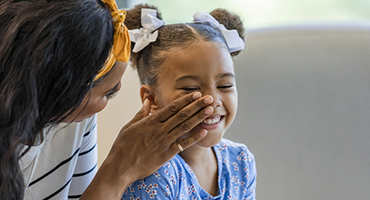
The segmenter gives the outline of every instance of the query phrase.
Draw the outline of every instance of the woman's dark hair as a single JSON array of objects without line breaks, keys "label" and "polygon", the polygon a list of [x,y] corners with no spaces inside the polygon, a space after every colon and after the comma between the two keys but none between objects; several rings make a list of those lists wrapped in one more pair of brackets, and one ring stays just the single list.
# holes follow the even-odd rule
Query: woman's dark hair
[{"label": "woman's dark hair", "polygon": [[[131,53],[130,61],[133,67],[137,69],[141,84],[156,85],[158,76],[158,69],[165,61],[166,56],[164,55],[172,48],[178,48],[185,47],[199,40],[217,42],[223,44],[227,48],[225,40],[221,33],[208,24],[192,23],[188,23],[184,24],[176,24],[164,25],[158,29],[158,36],[155,42],[153,42],[137,53]],[[236,29],[240,37],[244,40],[244,28],[240,17],[223,9],[216,9],[210,13],[219,23],[224,25],[228,30]],[[127,14],[125,24],[130,30],[142,28],[140,19],[142,8],[158,9],[156,7],[145,4],[135,5],[134,9],[127,10]],[[231,56],[237,56],[241,51],[231,52]],[[157,12],[157,17],[161,20],[161,14]],[[136,43],[132,43],[132,49]]]},{"label": "woman's dark hair", "polygon": [[30,145],[34,144],[36,137],[45,127],[53,125],[62,121],[77,108],[93,86],[93,80],[95,76],[102,67],[107,57],[113,41],[113,29],[111,15],[107,7],[99,0],[0,0],[0,160],[0,199],[23,199],[24,191],[24,184],[18,161],[25,152],[20,152],[19,145],[21,143]]}]

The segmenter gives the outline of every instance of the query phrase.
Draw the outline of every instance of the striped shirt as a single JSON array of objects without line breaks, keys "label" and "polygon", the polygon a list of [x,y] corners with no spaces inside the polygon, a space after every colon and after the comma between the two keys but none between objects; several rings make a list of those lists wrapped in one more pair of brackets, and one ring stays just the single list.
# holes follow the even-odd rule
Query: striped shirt
[{"label": "striped shirt", "polygon": [[[56,199],[60,200],[71,199],[79,199],[82,194],[94,177],[97,171],[97,116],[95,115],[81,122],[68,124],[62,123],[53,128],[46,133],[43,141],[39,144],[31,147],[27,154],[22,157],[19,162],[25,182],[25,200],[44,199]],[[23,146],[20,148],[27,148],[27,146]]]}]

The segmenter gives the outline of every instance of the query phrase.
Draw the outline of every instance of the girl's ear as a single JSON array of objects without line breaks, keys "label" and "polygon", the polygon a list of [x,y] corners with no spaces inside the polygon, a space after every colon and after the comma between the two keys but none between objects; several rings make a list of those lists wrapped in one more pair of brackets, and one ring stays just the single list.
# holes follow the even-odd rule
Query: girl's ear
[{"label": "girl's ear", "polygon": [[158,110],[158,106],[155,95],[153,90],[150,86],[146,85],[142,85],[140,89],[140,95],[142,102],[142,103],[146,100],[144,99],[148,99],[149,102],[151,106],[150,113],[154,113]]}]

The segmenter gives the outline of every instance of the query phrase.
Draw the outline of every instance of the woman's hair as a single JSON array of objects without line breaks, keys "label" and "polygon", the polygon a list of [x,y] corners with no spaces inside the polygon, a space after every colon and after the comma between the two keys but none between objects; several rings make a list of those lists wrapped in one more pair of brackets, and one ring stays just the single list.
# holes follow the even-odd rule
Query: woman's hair
[{"label": "woman's hair", "polygon": [[20,152],[19,143],[31,145],[35,143],[36,137],[46,126],[55,124],[62,121],[77,108],[93,86],[93,80],[95,76],[102,67],[107,57],[113,42],[113,26],[110,12],[100,0],[0,0],[0,7],[0,139],[0,199],[23,199],[24,191],[24,184],[18,160],[26,152]]},{"label": "woman's hair", "polygon": [[[185,47],[197,41],[208,41],[220,43],[224,45],[227,48],[225,40],[221,33],[208,24],[192,23],[184,23],[182,24],[176,24],[164,25],[158,29],[158,36],[155,42],[153,42],[137,53],[132,53],[130,59],[132,66],[137,69],[141,84],[146,84],[154,86],[157,84],[158,72],[159,67],[165,62],[167,53],[171,52],[171,48],[178,48]],[[240,17],[231,13],[224,9],[216,9],[210,13],[219,23],[224,25],[228,30],[236,29],[240,37],[244,40],[244,28]],[[141,22],[141,9],[146,8],[157,9],[156,7],[147,5],[140,4],[135,6],[133,9],[127,11],[125,23],[129,30],[138,29],[142,27]],[[231,52],[231,56],[237,56],[241,51]],[[162,15],[158,12],[157,16],[160,20]],[[132,48],[134,47],[134,43],[131,44]]]}]

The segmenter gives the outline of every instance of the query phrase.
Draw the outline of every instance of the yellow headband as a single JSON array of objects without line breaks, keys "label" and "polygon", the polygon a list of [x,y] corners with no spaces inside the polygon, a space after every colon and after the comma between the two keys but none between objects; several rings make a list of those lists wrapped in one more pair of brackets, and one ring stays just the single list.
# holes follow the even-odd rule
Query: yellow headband
[{"label": "yellow headband", "polygon": [[94,79],[94,81],[103,76],[111,70],[116,61],[128,62],[130,55],[131,47],[131,43],[128,30],[123,23],[125,19],[126,13],[124,10],[118,10],[115,0],[102,0],[108,7],[110,9],[113,21],[114,29],[115,31],[113,41],[113,46],[107,59],[103,67],[99,72]]}]

